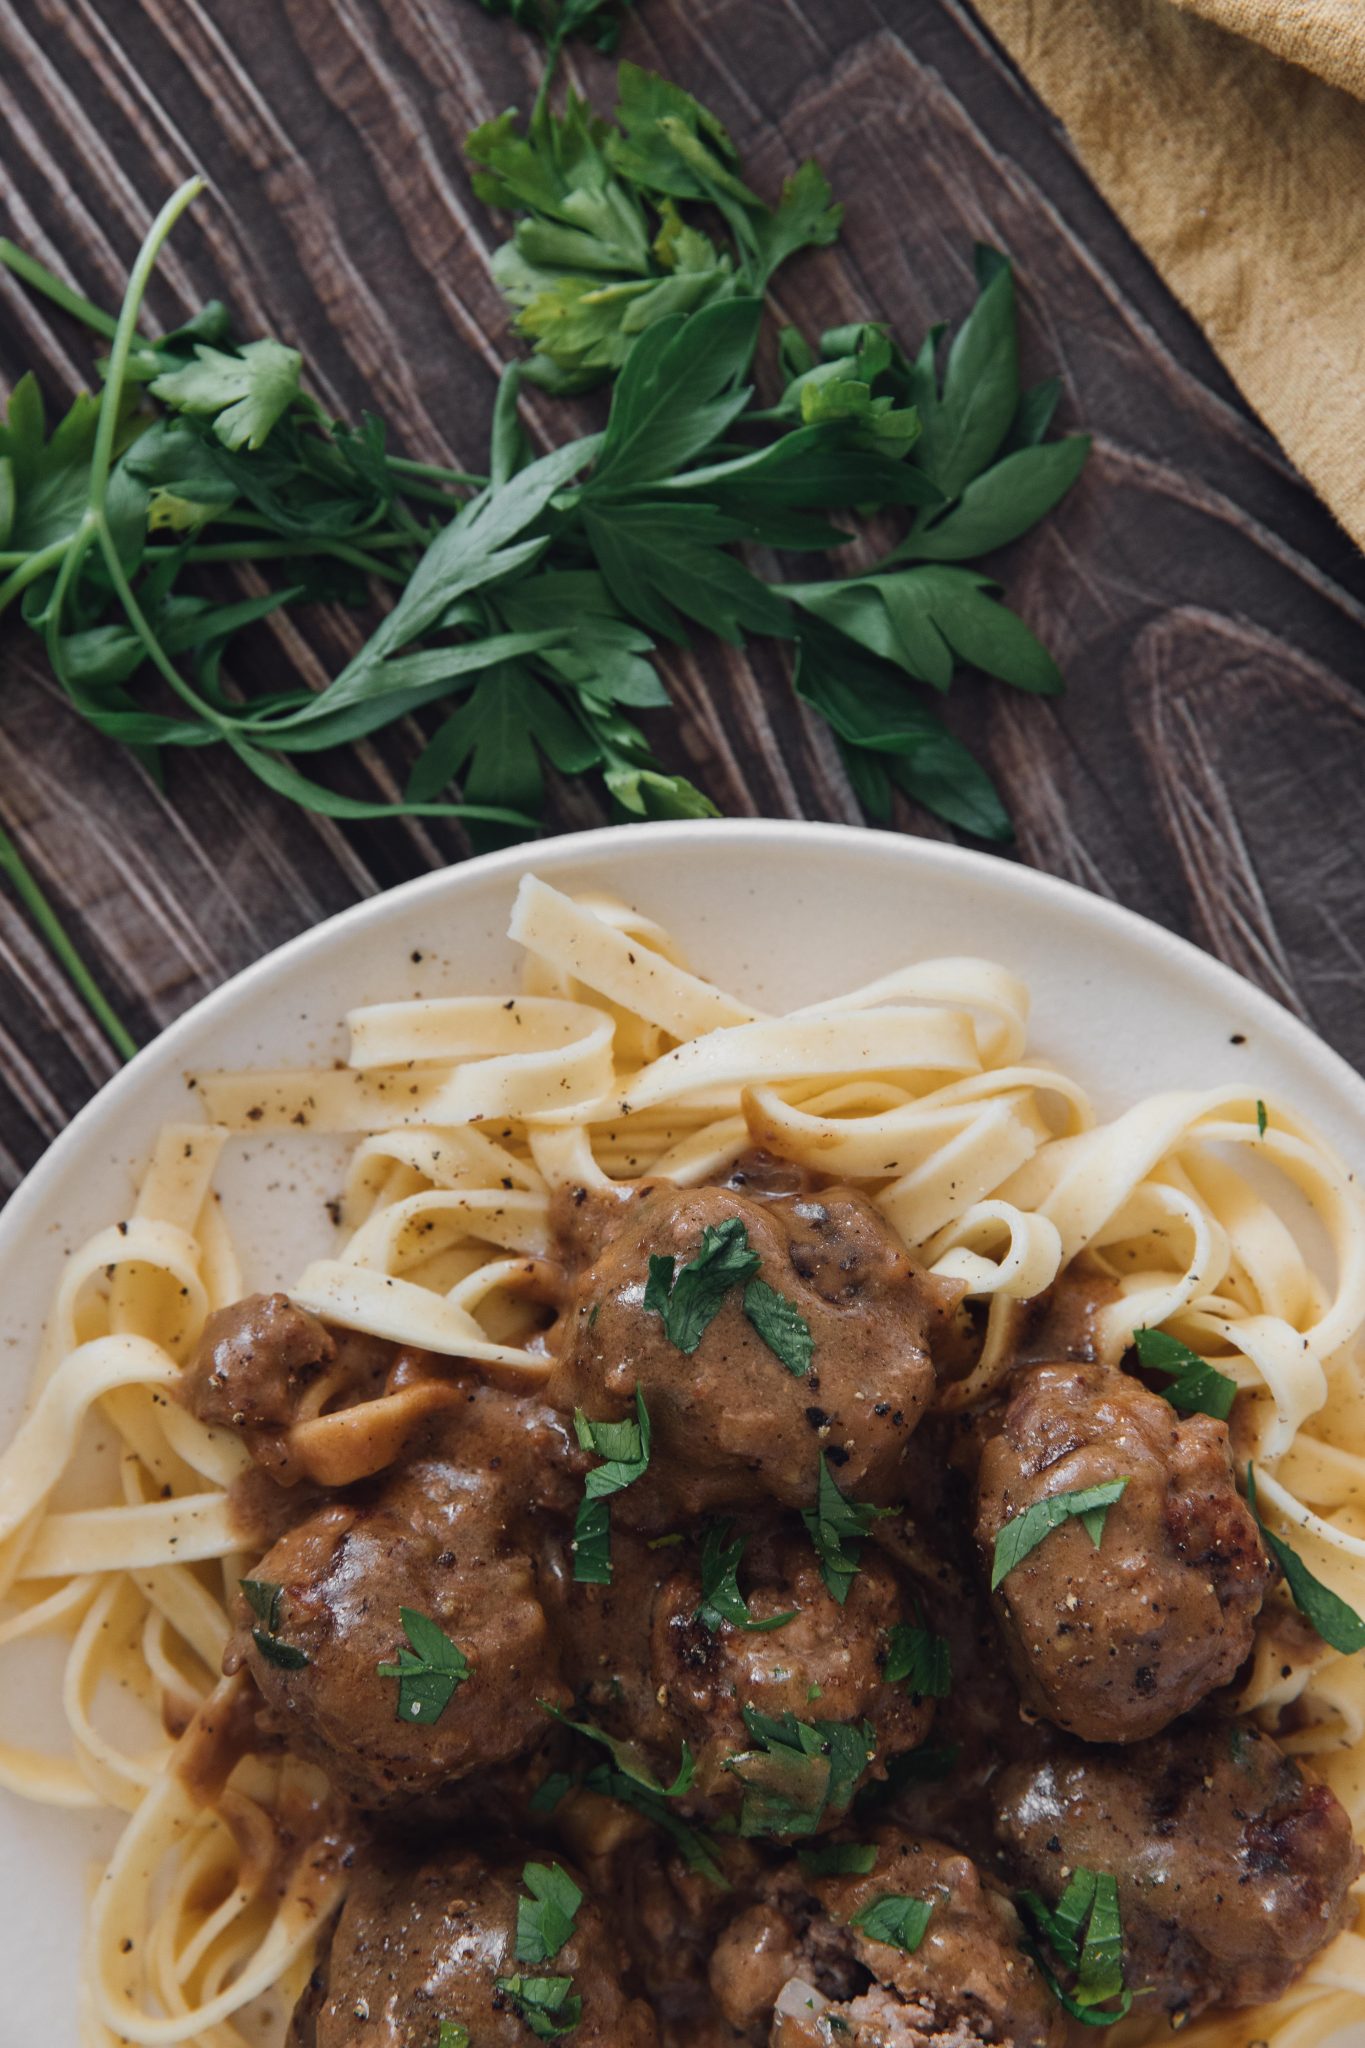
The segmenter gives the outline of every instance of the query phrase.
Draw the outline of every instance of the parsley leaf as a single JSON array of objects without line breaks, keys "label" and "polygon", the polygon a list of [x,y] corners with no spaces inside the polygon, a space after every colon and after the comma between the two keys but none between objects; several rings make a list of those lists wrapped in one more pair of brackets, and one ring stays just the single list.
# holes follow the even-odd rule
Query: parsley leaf
[{"label": "parsley leaf", "polygon": [[495,1978],[495,1988],[509,2000],[532,2034],[541,2039],[559,2038],[573,2032],[582,2021],[582,1996],[572,1992],[572,1978],[568,1976],[531,1977],[519,1974]]},{"label": "parsley leaf", "polygon": [[724,1767],[738,1777],[745,1790],[738,1827],[740,1836],[813,1834],[825,1812],[841,1813],[848,1807],[857,1781],[875,1754],[876,1738],[870,1722],[801,1721],[789,1711],[776,1718],[745,1706],[741,1714],[756,1747],[725,1759]]},{"label": "parsley leaf", "polygon": [[870,1902],[854,1915],[849,1924],[864,1934],[867,1939],[898,1948],[905,1954],[913,1954],[922,1942],[934,1909],[932,1901],[900,1895],[884,1895]]},{"label": "parsley leaf", "polygon": [[1100,1548],[1107,1511],[1120,1497],[1130,1480],[1126,1477],[1089,1488],[1068,1491],[1039,1500],[1004,1524],[995,1539],[991,1588],[996,1590],[1008,1574],[1056,1529],[1072,1518],[1081,1520],[1095,1547]]},{"label": "parsley leaf", "polygon": [[1326,1644],[1344,1654],[1351,1655],[1365,1647],[1365,1620],[1345,1601],[1311,1572],[1287,1541],[1270,1530],[1259,1514],[1254,1466],[1247,1464],[1247,1499],[1265,1542],[1282,1569],[1295,1605]]},{"label": "parsley leaf", "polygon": [[795,1618],[796,1609],[761,1620],[754,1618],[738,1585],[738,1568],[748,1541],[743,1536],[731,1540],[733,1525],[727,1522],[713,1522],[706,1527],[701,1556],[701,1600],[694,1614],[714,1635],[726,1621],[738,1629],[750,1632],[770,1632],[782,1627]]},{"label": "parsley leaf", "polygon": [[803,1871],[812,1876],[853,1874],[868,1875],[875,1866],[878,1852],[875,1844],[831,1843],[815,1848],[798,1850],[798,1861]]},{"label": "parsley leaf", "polygon": [[[1036,1934],[1026,1945],[1053,1994],[1071,2016],[1089,2026],[1108,2026],[1128,2015],[1134,1995],[1125,1988],[1122,1961],[1122,1930],[1116,1879],[1111,1875],[1091,1871],[1077,1866],[1055,1908],[1051,1908],[1034,1892],[1023,1892],[1015,1902]],[[1062,1985],[1038,1947],[1041,1942],[1048,1946],[1074,1980],[1070,1991]]]},{"label": "parsley leaf", "polygon": [[642,1760],[636,1746],[628,1740],[614,1737],[592,1723],[574,1720],[548,1702],[540,1701],[542,1708],[564,1726],[600,1744],[610,1752],[617,1771],[651,1793],[665,1799],[680,1797],[690,1788],[695,1770],[695,1762],[688,1743],[683,1742],[678,1772],[670,1786],[664,1788]]},{"label": "parsley leaf", "polygon": [[280,1584],[250,1579],[241,1579],[239,1583],[240,1589],[263,1629],[273,1636],[278,1630],[280,1606],[283,1588]]},{"label": "parsley leaf", "polygon": [[539,1965],[552,1960],[573,1934],[577,1909],[582,1902],[582,1891],[559,1865],[528,1861],[523,1870],[523,1882],[532,1897],[518,1901],[515,1953],[517,1961]]},{"label": "parsley leaf", "polygon": [[267,1661],[285,1670],[299,1670],[307,1667],[311,1660],[301,1648],[281,1641],[274,1635],[256,1628],[252,1633],[257,1649]]},{"label": "parsley leaf", "polygon": [[245,344],[232,356],[206,344],[196,344],[193,361],[153,380],[151,394],[176,411],[212,416],[214,434],[229,450],[260,449],[279,419],[298,395],[302,356],[272,338]]},{"label": "parsley leaf", "polygon": [[1263,1100],[1257,1098],[1256,1105],[1256,1116],[1258,1135],[1263,1138],[1266,1134],[1269,1122],[1266,1106]]},{"label": "parsley leaf", "polygon": [[279,1639],[278,1634],[283,1586],[271,1582],[244,1579],[238,1582],[242,1593],[261,1626],[252,1630],[252,1638],[259,1652],[267,1661],[284,1670],[297,1671],[308,1667],[310,1659],[302,1649]]},{"label": "parsley leaf", "polygon": [[609,1497],[638,1480],[648,1467],[651,1447],[651,1424],[643,1393],[636,1387],[636,1420],[593,1422],[580,1410],[575,1410],[575,1430],[581,1448],[606,1460],[587,1474],[585,1492],[576,1517],[573,1544],[576,1583],[611,1584]]},{"label": "parsley leaf", "polygon": [[673,1255],[652,1255],[649,1264],[649,1276],[643,1301],[645,1311],[661,1315],[668,1340],[686,1354],[694,1353],[730,1289],[755,1274],[760,1264],[759,1254],[750,1247],[746,1227],[740,1217],[728,1217],[720,1225],[706,1225],[698,1254],[678,1269]]},{"label": "parsley leaf", "polygon": [[948,1640],[923,1627],[896,1623],[890,1631],[890,1646],[882,1675],[885,1682],[891,1684],[904,1683],[912,1694],[927,1698],[946,1698],[951,1691],[951,1658]]},{"label": "parsley leaf", "polygon": [[488,15],[506,17],[545,40],[556,51],[561,43],[575,36],[587,39],[603,52],[614,49],[619,39],[623,13],[633,4],[633,0],[479,0],[479,4]]},{"label": "parsley leaf", "polygon": [[875,1520],[893,1511],[848,1499],[838,1488],[824,1454],[819,1459],[817,1508],[802,1511],[802,1518],[820,1561],[826,1587],[838,1604],[845,1605],[853,1578],[860,1567],[861,1541]]},{"label": "parsley leaf", "polygon": [[604,1764],[588,1772],[582,1781],[585,1790],[616,1801],[636,1811],[669,1838],[682,1856],[686,1866],[720,1889],[727,1890],[731,1887],[716,1859],[716,1845],[708,1834],[681,1819],[667,1804],[667,1794],[651,1791],[635,1778]]},{"label": "parsley leaf", "polygon": [[810,1370],[814,1348],[810,1326],[793,1301],[758,1276],[748,1282],[743,1299],[744,1313],[766,1345],[794,1377],[803,1378]]},{"label": "parsley leaf", "polygon": [[409,1647],[399,1646],[396,1663],[381,1663],[375,1668],[381,1678],[399,1680],[394,1718],[428,1725],[438,1722],[456,1692],[472,1673],[467,1657],[434,1621],[416,1610],[400,1606],[400,1616]]},{"label": "parsley leaf", "polygon": [[470,2037],[468,2029],[461,2024],[442,2019],[439,2024],[437,2048],[470,2048]]},{"label": "parsley leaf", "polygon": [[1134,1343],[1142,1368],[1168,1375],[1172,1383],[1160,1389],[1163,1397],[1182,1413],[1204,1412],[1224,1421],[1230,1415],[1238,1390],[1236,1381],[1220,1372],[1179,1340],[1160,1330],[1143,1328],[1134,1331]]}]

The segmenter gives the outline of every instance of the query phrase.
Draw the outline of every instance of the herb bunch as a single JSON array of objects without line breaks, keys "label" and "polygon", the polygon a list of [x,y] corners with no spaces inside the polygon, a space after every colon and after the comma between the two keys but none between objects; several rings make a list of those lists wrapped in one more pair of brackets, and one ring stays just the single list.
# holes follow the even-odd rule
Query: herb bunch
[{"label": "herb bunch", "polygon": [[[1061,688],[1057,667],[972,560],[1018,536],[1060,499],[1085,460],[1085,437],[1047,441],[1057,386],[1020,387],[1012,271],[996,252],[978,252],[978,299],[949,347],[937,327],[910,356],[876,323],[778,340],[782,387],[771,404],[756,396],[754,366],[767,278],[794,250],[835,236],[840,215],[816,166],[804,166],[771,209],[740,178],[732,146],[714,117],[680,89],[625,64],[618,124],[598,122],[571,92],[558,114],[543,95],[524,135],[508,115],[470,138],[484,196],[522,216],[499,262],[537,353],[503,375],[485,471],[474,475],[399,456],[379,419],[334,420],[307,389],[299,353],[272,336],[238,340],[217,301],[155,340],[141,329],[143,300],[164,242],[201,185],[193,179],[168,200],[142,246],[117,317],[90,303],[13,245],[0,242],[0,262],[107,342],[98,381],[49,432],[35,378],[20,379],[0,429],[0,601],[41,637],[54,675],[77,712],[163,777],[168,749],[220,746],[279,795],[340,820],[408,814],[465,818],[481,845],[535,830],[547,773],[598,777],[618,817],[714,816],[710,798],[657,760],[638,716],[668,707],[659,654],[709,632],[736,646],[767,636],[790,646],[796,695],[830,724],[864,808],[884,820],[899,788],[960,829],[1003,840],[1010,824],[988,776],[932,704],[965,665],[1037,694]],[[236,637],[274,612],[323,601],[369,611],[371,637],[324,690],[246,688]],[[397,805],[346,796],[306,771],[311,758],[439,710]],[[606,426],[535,457],[517,416],[522,373],[561,389],[615,371]],[[840,575],[836,556],[874,514],[891,527],[893,544],[871,571]],[[568,1],[536,13],[552,44],[609,16]],[[772,552],[822,558],[814,578],[772,574]],[[221,584],[231,565],[251,566],[252,594]],[[32,883],[6,841],[5,870]]]}]

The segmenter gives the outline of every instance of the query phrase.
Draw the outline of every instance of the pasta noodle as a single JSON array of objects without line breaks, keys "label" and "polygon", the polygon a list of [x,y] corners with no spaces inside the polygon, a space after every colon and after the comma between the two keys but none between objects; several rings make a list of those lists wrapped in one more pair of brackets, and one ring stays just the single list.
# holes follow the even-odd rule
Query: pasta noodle
[{"label": "pasta noodle", "polygon": [[[219,1748],[243,1682],[218,1678],[242,1556],[230,1497],[247,1455],[178,1406],[172,1394],[209,1311],[238,1298],[242,1281],[211,1183],[222,1147],[304,1127],[353,1136],[337,1248],[296,1277],[293,1298],[333,1323],[543,1380],[548,1358],[534,1335],[551,1292],[549,1198],[556,1184],[660,1175],[696,1185],[755,1143],[864,1189],[922,1261],[982,1303],[985,1340],[969,1380],[942,1390],[944,1407],[977,1401],[1008,1368],[1015,1304],[1042,1293],[1073,1261],[1112,1283],[1096,1319],[1101,1357],[1116,1363],[1140,1326],[1162,1326],[1238,1382],[1239,1455],[1256,1457],[1263,1510],[1325,1583],[1365,1611],[1365,1203],[1342,1163],[1286,1107],[1233,1088],[1158,1095],[1099,1125],[1080,1085],[1027,1050],[1028,990],[1000,967],[974,959],[928,960],[788,1017],[768,1017],[691,971],[664,930],[615,902],[570,897],[529,876],[518,892],[510,929],[527,956],[517,994],[379,1004],[352,1012],[346,1067],[199,1076],[203,1120],[160,1132],[132,1215],[101,1230],[69,1259],[43,1340],[28,1411],[0,1467],[0,1654],[45,1635],[65,1637],[64,1754],[0,1743],[0,1786],[57,1807],[121,1809],[129,1818],[91,1904],[81,2019],[83,2046],[241,2048],[267,2002],[275,2028],[305,1979],[315,1936],[345,1887],[325,1784],[294,1758]],[[1240,1706],[1272,1727],[1292,1707],[1282,1743],[1324,1775],[1365,1835],[1365,1659],[1317,1649],[1255,1657]],[[1192,2048],[1318,2048],[1365,1999],[1365,1926],[1340,1936],[1274,2009],[1198,2020],[1184,2034]],[[329,1484],[349,1476],[351,1424],[320,1398],[290,1432],[301,1469]],[[116,1437],[121,1455],[72,1501],[63,1483],[96,1431]],[[108,1710],[116,1690],[146,1709],[136,1733]],[[1154,2040],[1165,2022],[1131,2018],[1115,2042]],[[412,1418],[409,1398],[392,1394],[394,1441]]]}]

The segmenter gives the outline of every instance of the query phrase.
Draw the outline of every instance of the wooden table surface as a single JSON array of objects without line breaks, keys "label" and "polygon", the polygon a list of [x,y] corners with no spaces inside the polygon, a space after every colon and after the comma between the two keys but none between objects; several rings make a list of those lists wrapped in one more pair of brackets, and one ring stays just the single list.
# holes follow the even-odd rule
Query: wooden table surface
[{"label": "wooden table surface", "polygon": [[[1063,509],[1001,559],[1009,594],[1062,660],[1070,693],[1050,703],[967,682],[954,691],[952,721],[991,762],[1018,825],[1017,857],[1120,900],[1191,937],[1270,990],[1356,1062],[1365,1059],[1365,922],[1360,918],[1365,701],[1359,689],[1365,564],[1244,407],[1205,344],[1087,182],[1060,133],[960,0],[644,0],[624,50],[688,86],[727,121],[760,190],[814,152],[848,207],[840,248],[804,258],[778,279],[782,311],[811,331],[862,315],[887,317],[904,336],[966,308],[974,238],[1011,251],[1021,272],[1028,375],[1064,374],[1066,418],[1095,431],[1096,455]],[[150,306],[167,325],[214,293],[229,300],[245,333],[274,332],[303,348],[315,390],[343,415],[376,408],[408,455],[479,467],[499,363],[514,349],[488,267],[498,228],[471,193],[461,143],[473,124],[532,93],[537,57],[523,36],[460,0],[6,0],[0,6],[0,200],[7,230],[101,301],[115,300],[146,223],[169,189],[196,166],[213,187],[178,233]],[[457,828],[413,822],[342,826],[295,811],[216,754],[176,756],[166,794],[68,710],[30,638],[8,624],[0,634],[0,814],[140,1040],[247,962],[352,900],[463,854]],[[778,654],[747,660],[708,642],[668,667],[680,715],[655,721],[658,751],[701,781],[725,813],[859,818],[826,730],[794,704]],[[12,898],[0,890],[0,1180],[11,1185],[115,1064]],[[86,337],[7,287],[0,291],[0,389],[33,365],[54,405],[89,375]],[[419,735],[402,728],[329,766],[330,779],[357,794],[396,795]],[[354,621],[320,614],[304,633],[280,626],[286,656],[320,682],[356,644]],[[600,821],[583,789],[554,793],[552,830]],[[609,65],[574,55],[571,72],[609,104]],[[569,424],[556,402],[534,398],[532,430],[559,439]],[[906,831],[942,830],[907,804],[897,820]]]}]

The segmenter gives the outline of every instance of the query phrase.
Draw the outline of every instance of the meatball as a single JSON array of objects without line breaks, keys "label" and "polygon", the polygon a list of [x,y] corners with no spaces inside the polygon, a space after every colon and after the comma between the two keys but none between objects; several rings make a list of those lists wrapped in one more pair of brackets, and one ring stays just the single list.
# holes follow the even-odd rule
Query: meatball
[{"label": "meatball", "polygon": [[933,1704],[883,1677],[894,1627],[913,1613],[897,1569],[877,1552],[867,1553],[842,1606],[826,1591],[810,1542],[797,1519],[771,1516],[721,1527],[721,1541],[745,1540],[738,1581],[754,1621],[791,1616],[778,1630],[748,1631],[720,1617],[714,1628],[697,1617],[703,1590],[695,1542],[690,1556],[673,1546],[654,1548],[630,1531],[613,1537],[613,1581],[609,1587],[559,1584],[554,1599],[565,1677],[586,1712],[610,1734],[633,1742],[663,1780],[672,1779],[685,1740],[692,1750],[696,1771],[682,1808],[709,1816],[739,1813],[750,1778],[760,1794],[777,1765],[759,1758],[737,1775],[732,1764],[756,1748],[742,1708],[767,1717],[850,1723],[868,1732],[868,1762],[834,1807],[820,1804],[828,1773],[817,1763],[785,1788],[797,1804],[807,1795],[813,1810],[797,1824],[834,1825],[860,1783],[885,1773],[887,1758],[922,1744],[932,1723]]},{"label": "meatball", "polygon": [[1350,1917],[1349,1889],[1363,1862],[1346,1814],[1328,1787],[1313,1780],[1256,1728],[1234,1721],[1209,1721],[1121,1750],[1067,1748],[1052,1759],[1007,1770],[996,1787],[996,1830],[1018,1878],[1054,1904],[1074,1867],[1115,1876],[1122,1922],[1126,1981],[1145,1992],[1144,2007],[1186,2017],[1214,2004],[1245,2006],[1277,1998]]},{"label": "meatball", "polygon": [[870,1726],[875,1743],[873,1774],[884,1775],[886,1758],[921,1745],[933,1721],[933,1704],[883,1677],[893,1629],[912,1613],[895,1569],[885,1557],[868,1553],[842,1607],[826,1590],[814,1552],[800,1526],[768,1528],[745,1548],[740,1583],[755,1621],[790,1613],[792,1618],[775,1631],[747,1631],[724,1621],[714,1630],[696,1616],[702,1598],[700,1575],[692,1565],[675,1573],[659,1588],[650,1625],[651,1673],[669,1713],[696,1753],[696,1788],[727,1803],[735,1775],[727,1767],[736,1754],[754,1748],[740,1708],[774,1718],[784,1716]]},{"label": "meatball", "polygon": [[[865,1198],[846,1189],[762,1200],[728,1188],[683,1189],[646,1183],[621,1215],[597,1261],[577,1276],[549,1395],[564,1410],[580,1407],[596,1420],[632,1415],[638,1383],[653,1423],[654,1459],[649,1473],[620,1498],[616,1518],[656,1527],[717,1508],[750,1506],[762,1492],[791,1507],[814,1505],[821,1456],[827,1454],[843,1491],[884,1504],[899,1500],[904,1448],[935,1386],[926,1337],[943,1291],[916,1264]],[[671,1254],[679,1269],[699,1255],[705,1229],[740,1221],[761,1263],[757,1275],[794,1305],[811,1329],[814,1351],[808,1370],[799,1375],[784,1365],[745,1314],[745,1285],[731,1285],[692,1352],[671,1342],[661,1315],[643,1306],[653,1258]]]},{"label": "meatball", "polygon": [[[1061,2012],[1022,1946],[1022,1924],[1004,1891],[968,1859],[943,1844],[882,1827],[872,1836],[877,1861],[867,1874],[818,1876],[787,1867],[769,1886],[769,1899],[742,1910],[718,1943],[711,1964],[711,1987],[721,2010],[746,2039],[786,2048],[836,2037],[869,2047],[892,2042],[899,2048],[968,2048],[977,2041],[1007,2048],[1059,2048],[1065,2037]],[[933,1909],[912,1953],[853,1924],[885,1900],[923,1900]]]},{"label": "meatball", "polygon": [[316,1317],[293,1304],[285,1294],[255,1294],[209,1315],[195,1354],[186,1368],[180,1391],[185,1405],[207,1426],[225,1428],[283,1428],[292,1423],[307,1392],[328,1373],[338,1357],[336,1340]]},{"label": "meatball", "polygon": [[1099,1549],[1081,1520],[1067,1520],[1010,1571],[994,1596],[1008,1654],[1026,1704],[1087,1742],[1130,1742],[1152,1736],[1231,1679],[1251,1649],[1254,1623],[1273,1570],[1253,1518],[1236,1492],[1226,1424],[1205,1415],[1184,1416],[1121,1372],[1083,1364],[1032,1367],[1019,1376],[999,1428],[982,1450],[977,1486],[976,1535],[988,1570],[1000,1529],[1040,1500],[1123,1478],[1128,1482],[1106,1517]]},{"label": "meatball", "polygon": [[[382,1468],[400,1453],[435,1405],[430,1354],[409,1350],[363,1332],[331,1329],[280,1293],[252,1295],[211,1315],[179,1387],[180,1400],[206,1425],[239,1432],[254,1460],[280,1484],[291,1485],[306,1477],[327,1484],[348,1483]],[[371,1409],[365,1431],[347,1435],[344,1441],[302,1446],[300,1436],[321,1419],[402,1388],[411,1389],[403,1408],[392,1407],[376,1429]],[[413,1381],[425,1382],[425,1398],[414,1399]]]},{"label": "meatball", "polygon": [[621,1989],[625,1958],[599,1907],[585,1895],[575,1912],[573,1930],[558,1952],[540,1964],[518,1961],[515,1952],[519,1901],[527,1897],[518,1861],[488,1867],[470,1850],[447,1851],[425,1860],[388,1848],[370,1852],[360,1863],[325,1956],[293,2019],[291,2048],[411,2048],[434,2041],[442,2020],[464,2028],[479,2048],[525,2048],[531,2036],[512,1993],[498,1986],[498,1979],[566,1977],[573,1981],[567,1997],[581,1999],[583,2012],[572,2036],[577,2048],[656,2048],[656,2027],[648,2006]]},{"label": "meatball", "polygon": [[[337,1788],[366,1808],[382,1808],[438,1791],[475,1769],[509,1762],[543,1738],[549,1723],[540,1702],[569,1703],[542,1602],[543,1563],[536,1523],[575,1491],[565,1472],[561,1426],[537,1403],[473,1385],[449,1430],[447,1454],[414,1460],[379,1485],[318,1508],[276,1542],[252,1575],[263,1588],[228,1652],[228,1665],[247,1660],[267,1707],[266,1725],[324,1768]],[[401,1611],[415,1610],[453,1643],[469,1667],[433,1717],[432,1704],[378,1667],[399,1665],[413,1648]]]}]

